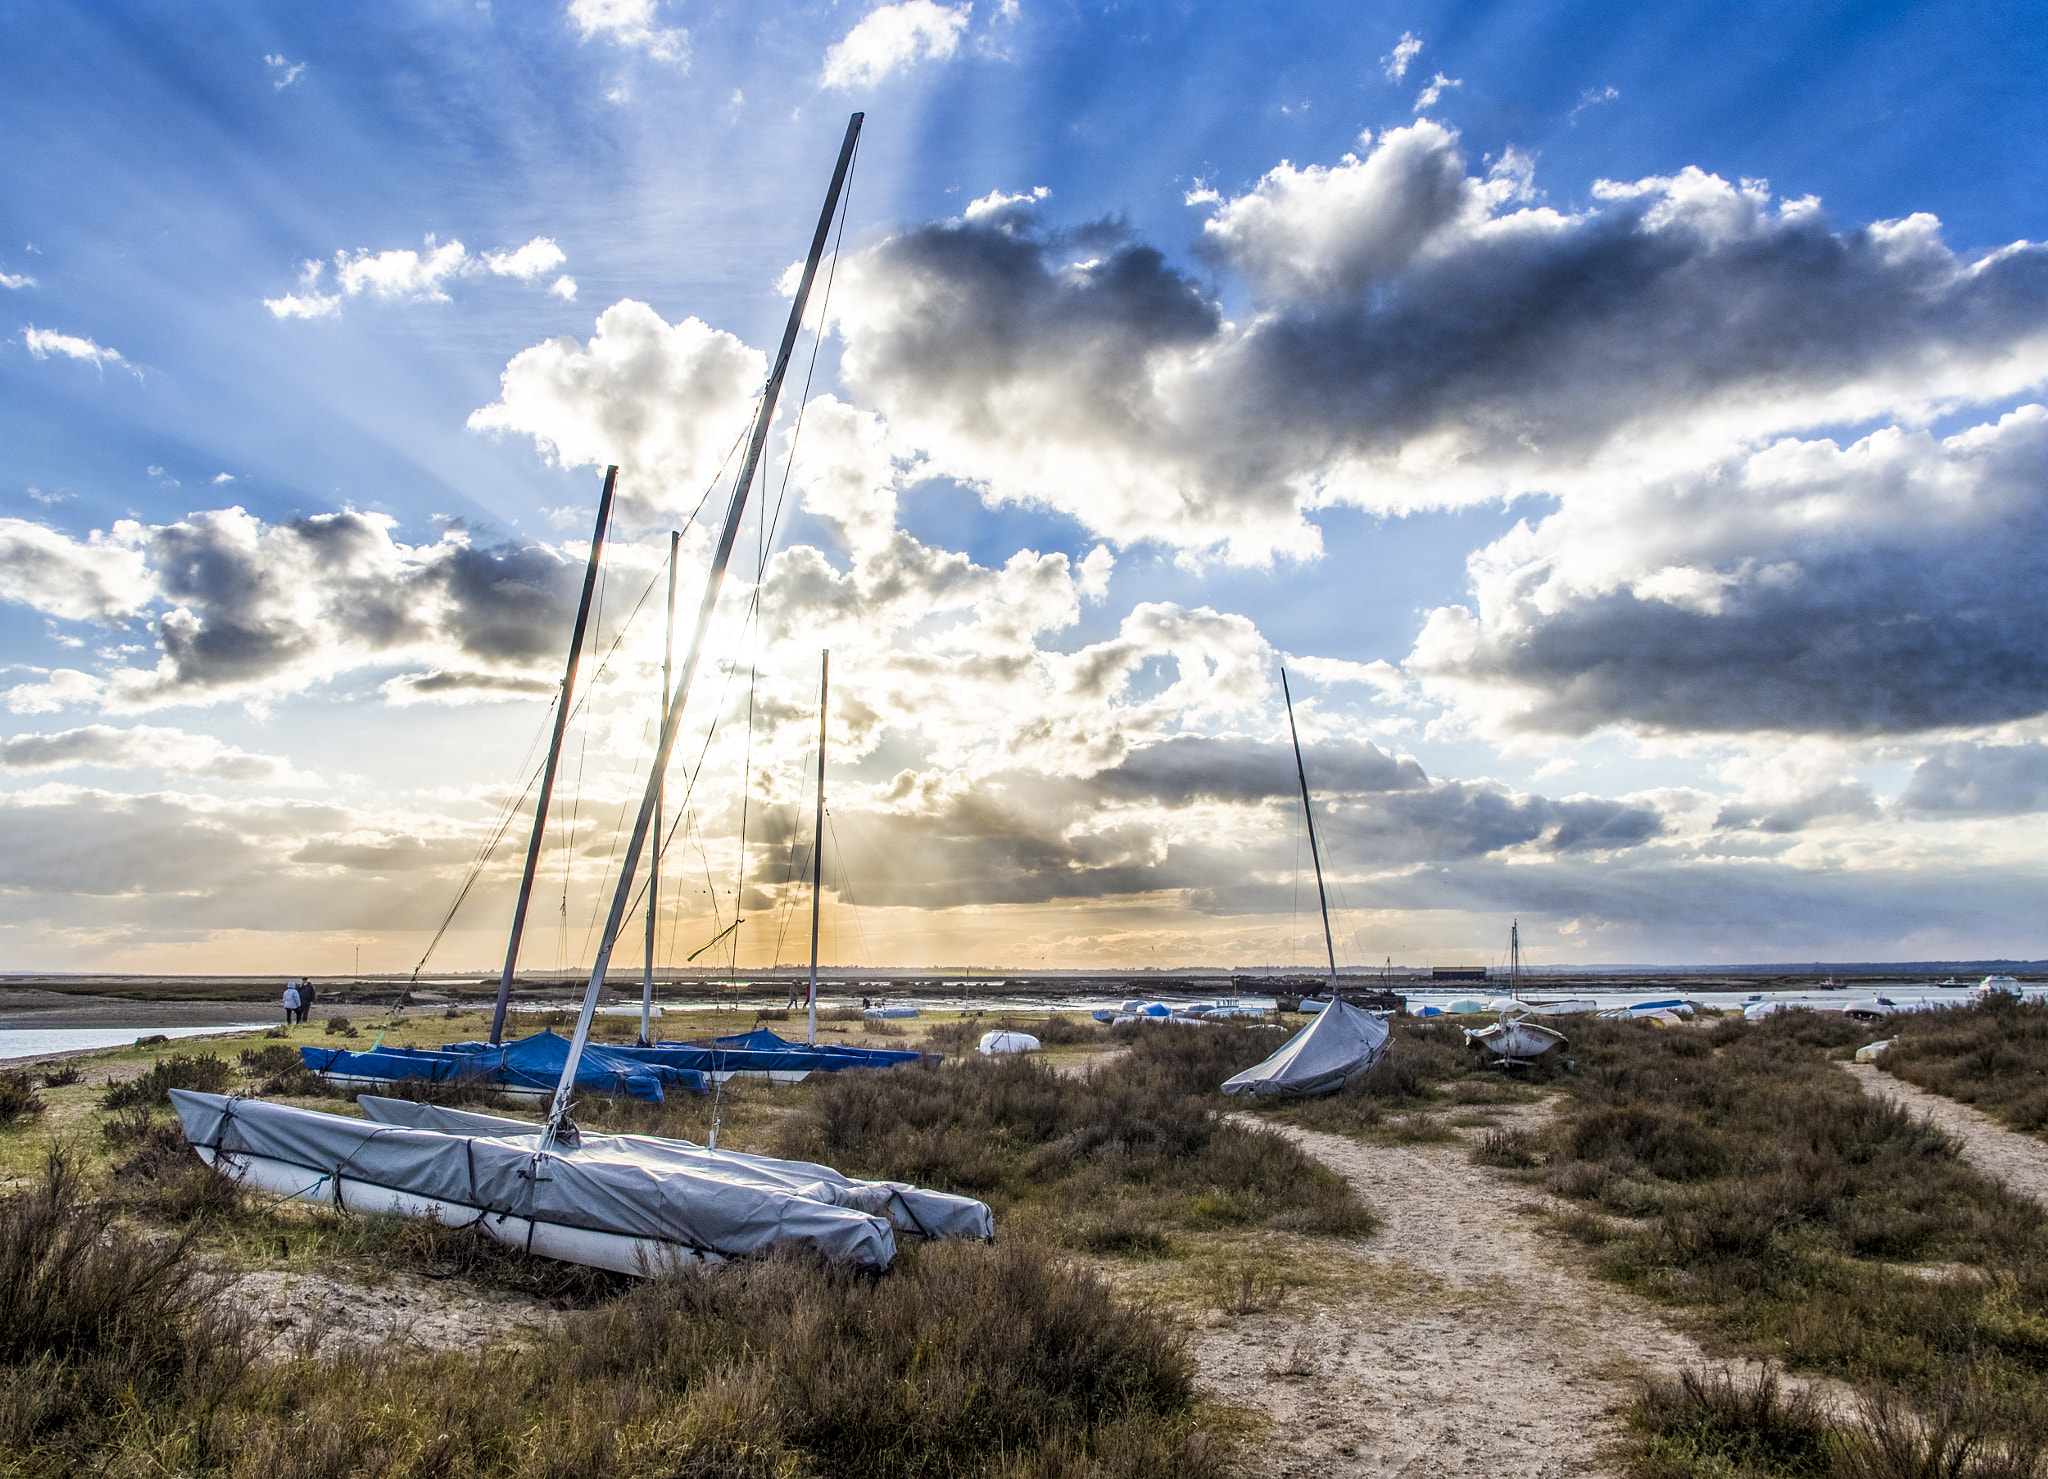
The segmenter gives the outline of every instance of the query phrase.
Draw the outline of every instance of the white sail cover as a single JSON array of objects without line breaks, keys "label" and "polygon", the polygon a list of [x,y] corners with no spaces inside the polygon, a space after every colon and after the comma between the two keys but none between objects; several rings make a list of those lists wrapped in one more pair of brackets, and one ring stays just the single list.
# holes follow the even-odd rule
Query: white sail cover
[{"label": "white sail cover", "polygon": [[1391,1032],[1383,1018],[1341,1001],[1331,1004],[1269,1058],[1227,1080],[1221,1087],[1225,1094],[1249,1093],[1259,1096],[1309,1096],[1332,1092],[1370,1071],[1384,1054]]},{"label": "white sail cover", "polygon": [[[588,1136],[536,1159],[537,1133],[514,1136],[462,1135],[387,1125],[279,1104],[182,1090],[170,1091],[190,1142],[217,1166],[268,1183],[283,1169],[293,1173],[292,1195],[349,1205],[343,1191],[384,1208],[469,1209],[488,1233],[494,1223],[563,1230],[700,1257],[731,1258],[787,1242],[804,1244],[833,1262],[886,1269],[896,1253],[890,1220],[706,1165],[687,1165],[622,1137]],[[577,1258],[617,1267],[618,1260]]]},{"label": "white sail cover", "polygon": [[[805,1197],[889,1218],[897,1229],[934,1238],[993,1238],[993,1214],[986,1204],[968,1197],[927,1190],[902,1183],[851,1178],[825,1165],[708,1148],[681,1139],[630,1135],[605,1138],[631,1145],[636,1153],[687,1168],[706,1169],[749,1184],[786,1190]],[[364,1094],[357,1099],[372,1121],[447,1133],[513,1138],[537,1136],[543,1128],[538,1123]]]}]

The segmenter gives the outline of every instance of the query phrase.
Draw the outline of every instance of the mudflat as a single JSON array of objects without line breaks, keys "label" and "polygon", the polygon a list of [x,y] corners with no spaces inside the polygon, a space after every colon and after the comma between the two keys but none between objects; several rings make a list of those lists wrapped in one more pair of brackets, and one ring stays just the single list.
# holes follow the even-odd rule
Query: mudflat
[{"label": "mudflat", "polygon": [[[141,1000],[66,993],[27,988],[0,988],[0,1030],[112,1028],[150,1028],[231,1026],[265,1017],[269,1004],[246,1000]],[[275,1014],[281,1021],[282,1007],[278,1006]]]}]

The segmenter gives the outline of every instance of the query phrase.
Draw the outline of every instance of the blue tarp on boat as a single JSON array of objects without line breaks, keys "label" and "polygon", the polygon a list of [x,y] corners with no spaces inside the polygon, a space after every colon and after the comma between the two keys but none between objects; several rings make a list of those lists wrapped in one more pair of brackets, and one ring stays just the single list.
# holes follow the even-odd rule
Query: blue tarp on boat
[{"label": "blue tarp on boat", "polygon": [[936,1061],[940,1057],[915,1050],[894,1050],[852,1047],[848,1045],[822,1043],[812,1046],[783,1039],[769,1028],[757,1028],[747,1033],[714,1038],[711,1045],[721,1049],[737,1049],[763,1052],[817,1054],[836,1061],[821,1065],[827,1072],[850,1066],[886,1066],[899,1063],[917,1063],[929,1057]]},{"label": "blue tarp on boat", "polygon": [[[488,1044],[454,1044],[440,1051],[388,1047],[363,1053],[309,1046],[300,1050],[307,1067],[317,1073],[373,1080],[420,1079],[429,1082],[480,1080],[514,1090],[549,1091],[554,1088],[567,1061],[568,1041],[547,1031],[494,1048]],[[706,1093],[702,1072],[688,1065],[651,1062],[625,1056],[612,1046],[589,1043],[579,1061],[576,1086],[609,1097],[630,1097],[656,1103],[664,1101],[664,1087]]]}]

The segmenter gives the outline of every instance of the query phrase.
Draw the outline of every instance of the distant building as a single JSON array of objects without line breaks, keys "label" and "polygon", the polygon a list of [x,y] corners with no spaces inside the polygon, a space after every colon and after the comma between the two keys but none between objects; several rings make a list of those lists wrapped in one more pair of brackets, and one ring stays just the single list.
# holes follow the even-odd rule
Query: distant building
[{"label": "distant building", "polygon": [[1485,982],[1488,978],[1488,970],[1482,966],[1472,967],[1431,967],[1431,981],[1442,982]]}]

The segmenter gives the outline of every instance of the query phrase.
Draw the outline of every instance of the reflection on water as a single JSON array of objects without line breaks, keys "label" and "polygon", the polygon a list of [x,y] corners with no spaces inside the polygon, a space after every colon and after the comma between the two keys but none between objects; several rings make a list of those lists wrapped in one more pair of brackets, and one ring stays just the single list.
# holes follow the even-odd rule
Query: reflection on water
[{"label": "reflection on water", "polygon": [[131,1045],[139,1037],[159,1035],[175,1039],[252,1030],[270,1025],[267,1021],[240,1024],[190,1027],[115,1027],[68,1029],[0,1029],[0,1060],[37,1056],[50,1053]]}]

